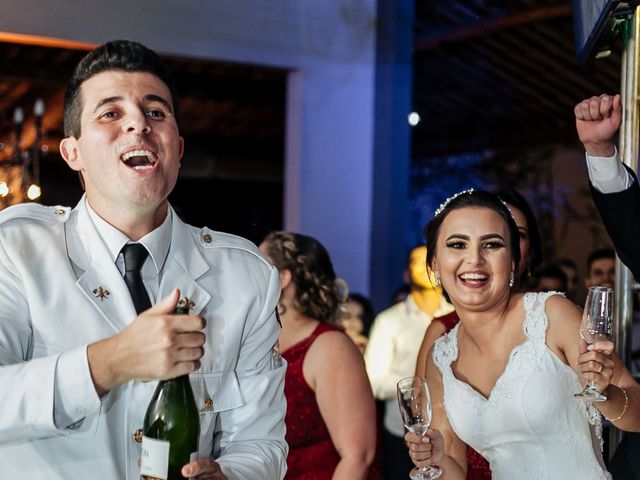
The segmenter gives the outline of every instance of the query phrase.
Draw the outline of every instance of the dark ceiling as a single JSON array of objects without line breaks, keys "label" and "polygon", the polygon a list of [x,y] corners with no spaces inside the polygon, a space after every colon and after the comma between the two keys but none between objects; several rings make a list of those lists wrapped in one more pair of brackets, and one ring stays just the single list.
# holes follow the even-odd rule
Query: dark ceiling
[{"label": "dark ceiling", "polygon": [[[570,0],[416,0],[413,109],[419,112],[423,121],[413,129],[413,158],[418,160],[440,155],[494,148],[575,142],[572,108],[582,97],[619,90],[620,56],[617,52],[583,70],[576,66]],[[186,142],[186,155],[176,196],[187,204],[196,203],[202,212],[188,220],[256,238],[264,229],[281,227],[282,178],[284,149],[286,72],[281,70],[184,58],[166,58],[181,94],[181,130]],[[22,106],[27,111],[23,146],[33,141],[31,106],[39,96],[45,100],[45,143],[48,150],[42,165],[43,204],[72,203],[81,194],[77,179],[56,154],[62,134],[62,100],[65,86],[74,66],[86,51],[43,45],[26,45],[0,42],[0,141],[6,145],[0,151],[0,161],[11,159],[14,141],[12,116],[15,106]],[[239,217],[246,217],[241,226],[233,222]],[[266,215],[265,226],[258,225]]]},{"label": "dark ceiling", "polygon": [[[181,118],[181,133],[188,140],[187,147],[191,154],[210,154],[215,151],[217,158],[236,157],[257,157],[266,162],[280,162],[283,154],[285,80],[285,72],[275,69],[193,59],[164,57],[174,75],[180,98]],[[15,106],[23,107],[29,124],[33,104],[38,97],[45,99],[46,111],[43,122],[46,132],[46,142],[54,153],[62,136],[62,101],[65,87],[74,67],[86,52],[81,50],[0,42],[0,115],[0,139],[8,145],[5,154],[10,154],[13,141],[12,117]],[[25,145],[32,137],[27,126],[25,132]]]},{"label": "dark ceiling", "polygon": [[414,47],[414,109],[421,114],[422,121],[413,131],[414,158],[478,150],[486,148],[529,146],[551,143],[569,143],[575,141],[573,106],[584,98],[606,92],[618,92],[620,87],[620,56],[618,52],[583,69],[576,65],[571,4],[570,0],[416,0],[416,37]]}]

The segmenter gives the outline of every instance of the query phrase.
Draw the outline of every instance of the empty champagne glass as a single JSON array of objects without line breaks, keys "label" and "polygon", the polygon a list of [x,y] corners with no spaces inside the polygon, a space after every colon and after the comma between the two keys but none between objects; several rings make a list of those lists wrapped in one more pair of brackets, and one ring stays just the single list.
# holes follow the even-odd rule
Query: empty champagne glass
[{"label": "empty champagne glass", "polygon": [[[597,286],[589,289],[583,313],[580,331],[581,338],[590,345],[598,341],[612,339],[613,303],[613,290],[607,287]],[[607,400],[607,397],[598,391],[594,380],[590,380],[581,392],[573,395],[587,401],[599,402]]]},{"label": "empty champagne glass", "polygon": [[[432,414],[430,397],[426,381],[423,377],[412,376],[400,380],[397,385],[397,395],[400,411],[403,421],[405,427],[411,432],[422,436],[425,435],[430,425]],[[442,470],[438,467],[428,466],[424,467],[415,468],[409,473],[411,480],[433,480],[439,478],[442,474]]]}]

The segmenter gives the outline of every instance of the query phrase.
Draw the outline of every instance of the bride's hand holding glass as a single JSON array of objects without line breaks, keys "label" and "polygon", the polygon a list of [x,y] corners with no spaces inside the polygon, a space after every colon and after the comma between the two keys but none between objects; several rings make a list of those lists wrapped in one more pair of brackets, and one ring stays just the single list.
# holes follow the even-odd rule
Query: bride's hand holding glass
[{"label": "bride's hand holding glass", "polygon": [[409,450],[409,454],[414,464],[418,467],[424,467],[439,463],[442,459],[444,452],[444,440],[442,435],[438,429],[429,428],[423,437],[411,432],[405,434],[404,439]]},{"label": "bride's hand holding glass", "polygon": [[442,458],[443,444],[441,432],[429,429],[432,415],[430,394],[425,379],[419,376],[412,376],[400,380],[397,385],[397,398],[403,423],[410,435],[405,437],[412,459],[417,466],[408,475],[413,480],[434,480],[439,478],[442,474],[440,467],[434,466],[434,462]]},{"label": "bride's hand holding glass", "polygon": [[614,350],[614,344],[610,341],[599,341],[591,345],[581,339],[579,346],[579,355],[577,361],[578,368],[581,384],[586,385],[594,381],[597,391],[602,392],[606,391],[610,383],[613,372],[615,366],[615,362],[611,356]]},{"label": "bride's hand holding glass", "polygon": [[607,397],[602,392],[608,387],[613,371],[614,362],[610,357],[613,350],[613,345],[611,341],[613,334],[613,289],[606,287],[596,286],[589,289],[583,312],[580,328],[580,335],[581,339],[579,347],[578,368],[581,379],[586,385],[582,391],[573,395],[587,401],[598,402],[606,401]]}]

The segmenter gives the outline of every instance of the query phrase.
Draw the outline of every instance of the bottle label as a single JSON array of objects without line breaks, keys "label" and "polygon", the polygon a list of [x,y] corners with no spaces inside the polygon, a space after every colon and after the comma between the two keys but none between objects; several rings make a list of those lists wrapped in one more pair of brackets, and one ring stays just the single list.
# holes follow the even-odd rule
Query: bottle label
[{"label": "bottle label", "polygon": [[166,480],[168,476],[168,469],[170,442],[155,439],[143,436],[141,450],[141,475],[159,479]]}]

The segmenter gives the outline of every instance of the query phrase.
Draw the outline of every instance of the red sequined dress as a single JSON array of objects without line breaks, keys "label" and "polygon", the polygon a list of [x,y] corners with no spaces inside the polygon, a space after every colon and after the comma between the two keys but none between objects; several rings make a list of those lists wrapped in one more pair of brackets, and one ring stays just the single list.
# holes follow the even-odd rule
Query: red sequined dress
[{"label": "red sequined dress", "polygon": [[317,337],[326,331],[340,331],[329,324],[320,323],[309,336],[281,353],[288,363],[285,379],[284,391],[287,402],[287,410],[285,420],[287,430],[285,438],[289,446],[289,452],[287,460],[287,473],[284,480],[330,480],[340,459],[340,457],[333,444],[326,425],[320,413],[314,392],[304,379],[302,371],[303,363],[307,352]]},{"label": "red sequined dress", "polygon": [[[476,451],[470,447],[467,447],[467,480],[491,480],[492,476],[489,464],[485,458],[483,457]],[[455,311],[433,320],[442,322],[445,326],[447,333],[459,323],[459,318]]]}]

